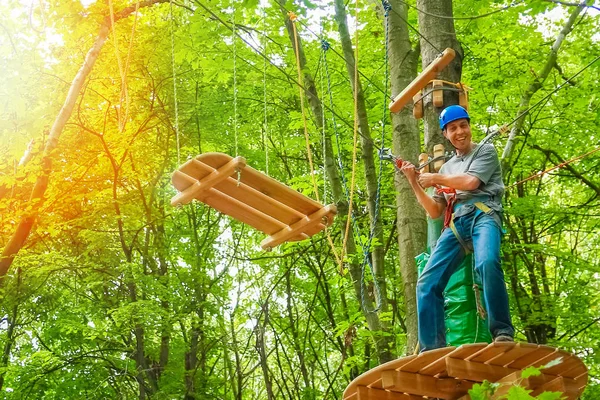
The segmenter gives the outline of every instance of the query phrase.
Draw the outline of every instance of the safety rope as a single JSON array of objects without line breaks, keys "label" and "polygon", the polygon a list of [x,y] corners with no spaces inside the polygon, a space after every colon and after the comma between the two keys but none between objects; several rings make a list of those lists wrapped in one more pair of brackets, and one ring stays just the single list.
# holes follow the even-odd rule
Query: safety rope
[{"label": "safety rope", "polygon": [[600,147],[599,147],[571,159],[563,162],[545,170],[532,175],[511,185],[506,188],[510,189],[527,181],[544,176],[544,175],[557,169],[559,169],[573,162],[577,161],[590,155],[598,151],[600,151]]},{"label": "safety rope", "polygon": [[[269,144],[269,137],[267,107],[267,89],[266,80],[267,62],[266,58],[263,58],[263,114],[264,118],[263,123],[263,145],[265,149],[265,163],[266,175],[269,176],[269,152],[268,148]],[[265,55],[267,54],[266,21],[266,8],[262,7],[263,15],[263,48],[262,50]]]},{"label": "safety rope", "polygon": [[[300,101],[301,101],[301,110],[303,122],[307,155],[309,162],[310,173],[314,191],[317,202],[320,202],[318,187],[316,180],[312,158],[312,152],[310,148],[310,138],[308,132],[307,119],[304,104],[303,77],[302,77],[300,64],[298,35],[296,27],[297,16],[293,12],[289,12],[288,14],[293,30],[296,59],[296,63],[298,76]],[[340,265],[343,261],[343,256],[338,254],[326,223],[325,226],[325,230],[328,242],[336,260]]]},{"label": "safety rope", "polygon": [[[363,255],[363,260],[361,266],[361,301],[364,310],[368,312],[378,312],[381,306],[381,292],[371,259],[370,250],[375,233],[376,222],[380,211],[380,199],[382,175],[383,163],[383,158],[380,157],[379,164],[379,171],[375,203],[375,211],[368,239],[364,241],[361,239],[354,212],[349,212],[349,216],[347,220],[350,222],[355,240],[361,248]],[[383,103],[383,112],[381,136],[382,147],[385,140],[385,131],[388,112],[387,109],[387,92],[389,80],[388,55],[389,51],[389,27],[388,18],[391,7],[388,0],[382,1],[385,12],[385,75],[384,83],[385,85],[385,97]],[[332,114],[332,123],[336,139],[337,151],[337,160],[342,184],[346,197],[350,203],[352,194],[348,187],[348,182],[344,173],[345,169],[341,152],[342,145],[340,136],[335,119],[335,114]],[[370,271],[373,278],[376,302],[376,307],[372,310],[367,309],[365,295],[365,273],[367,264],[369,265]],[[327,60],[327,52],[330,48],[329,44],[326,40],[322,40],[322,46],[325,74],[327,78],[327,83],[329,99],[331,107],[333,107],[333,98],[330,77]],[[344,242],[343,249],[347,246]],[[359,64],[355,60],[355,66]],[[355,85],[355,89],[359,85]]]},{"label": "safety rope", "polygon": [[358,13],[358,0],[355,0],[355,10],[356,14],[355,19],[355,43],[354,66],[354,76],[353,87],[354,91],[353,96],[353,115],[354,119],[353,130],[353,146],[351,162],[352,162],[351,177],[350,191],[348,199],[348,210],[346,220],[346,224],[342,244],[342,259],[344,258],[344,254],[347,244],[350,227],[353,208],[353,202],[356,174],[356,162],[358,131],[358,78],[357,67],[359,62],[358,55],[359,46]]},{"label": "safety rope", "polygon": [[[299,87],[299,94],[301,106],[301,111],[304,130],[305,142],[306,146],[311,178],[317,202],[320,202],[318,188],[314,172],[314,168],[311,149],[310,151],[310,140],[306,115],[303,90]],[[288,15],[292,25],[293,31],[295,50],[298,79],[299,83],[303,84],[303,79],[300,64],[298,36],[295,21],[296,23],[297,16],[291,11]]]},{"label": "safety rope", "polygon": [[175,132],[176,136],[177,156],[177,165],[181,165],[180,156],[180,146],[179,123],[178,109],[177,92],[176,75],[175,56],[174,52],[175,47],[174,42],[173,4],[173,0],[170,0],[170,19],[171,51],[172,70],[173,78],[174,109],[175,115]]}]

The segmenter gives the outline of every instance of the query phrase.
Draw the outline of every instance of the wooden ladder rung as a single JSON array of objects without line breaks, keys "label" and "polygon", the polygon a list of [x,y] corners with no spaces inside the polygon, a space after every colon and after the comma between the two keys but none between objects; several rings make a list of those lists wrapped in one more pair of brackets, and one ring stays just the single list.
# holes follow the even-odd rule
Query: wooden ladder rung
[{"label": "wooden ladder rung", "polygon": [[455,58],[455,50],[448,48],[418,75],[400,94],[395,97],[393,101],[389,106],[390,112],[398,112],[422,89],[442,70]]},{"label": "wooden ladder rung", "polygon": [[[220,168],[214,170],[209,174],[182,191],[172,198],[171,203],[174,206],[181,204],[186,204],[194,198],[199,197],[204,192],[210,189],[220,182],[228,178],[239,169],[246,167],[246,160],[242,157],[236,157]],[[179,178],[183,173],[179,171],[175,171]],[[201,161],[193,160],[194,163],[201,163]]]},{"label": "wooden ladder rung", "polygon": [[271,249],[297,235],[310,227],[321,224],[323,229],[327,224],[323,224],[322,219],[330,214],[335,214],[337,211],[335,205],[328,205],[309,215],[297,222],[284,228],[280,231],[263,240],[260,245],[264,249]]}]

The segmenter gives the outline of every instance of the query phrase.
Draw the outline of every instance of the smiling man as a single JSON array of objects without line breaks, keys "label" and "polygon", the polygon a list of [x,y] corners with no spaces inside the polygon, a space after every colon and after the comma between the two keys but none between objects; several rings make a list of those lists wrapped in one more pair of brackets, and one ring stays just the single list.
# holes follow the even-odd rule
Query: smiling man
[{"label": "smiling man", "polygon": [[[484,300],[488,315],[489,328],[495,341],[513,341],[514,331],[510,317],[508,299],[500,258],[502,198],[504,187],[498,154],[492,144],[478,145],[472,141],[469,116],[466,110],[459,106],[449,106],[440,113],[439,121],[443,134],[455,148],[455,155],[436,173],[418,173],[412,163],[404,162],[401,169],[408,180],[419,202],[431,218],[437,218],[445,213],[445,227],[417,284],[418,333],[421,352],[446,346],[443,301],[443,292],[449,279],[468,253],[473,253],[475,269],[483,284]],[[432,186],[436,187],[436,193],[431,198],[424,190]]]}]

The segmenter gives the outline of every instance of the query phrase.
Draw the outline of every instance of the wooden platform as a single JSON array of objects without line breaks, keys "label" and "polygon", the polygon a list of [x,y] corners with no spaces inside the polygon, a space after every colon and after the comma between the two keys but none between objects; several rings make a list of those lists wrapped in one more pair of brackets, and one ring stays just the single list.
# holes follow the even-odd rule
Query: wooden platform
[{"label": "wooden platform", "polygon": [[[182,205],[196,199],[219,211],[253,227],[270,236],[260,243],[264,249],[270,249],[284,242],[302,240],[316,234],[332,223],[337,211],[335,205],[324,206],[275,180],[248,166],[244,157],[232,157],[226,154],[213,152],[202,154],[182,165],[172,176],[172,183],[180,193],[171,199],[171,205]],[[238,170],[241,176],[238,182]]]},{"label": "wooden platform", "polygon": [[[579,358],[565,351],[550,347],[535,344],[506,342],[487,344],[468,344],[457,347],[449,347],[422,353],[417,356],[404,357],[381,365],[363,374],[350,383],[343,395],[344,400],[419,400],[436,398],[443,399],[471,399],[467,392],[472,386],[485,380],[501,384],[492,398],[494,399],[507,394],[510,387],[517,384],[533,391],[531,395],[535,396],[545,391],[556,391],[564,393],[565,398],[572,400],[579,398],[588,381],[587,368]],[[560,363],[542,370],[541,376],[521,378],[521,371],[529,366],[540,367],[560,358]]]}]

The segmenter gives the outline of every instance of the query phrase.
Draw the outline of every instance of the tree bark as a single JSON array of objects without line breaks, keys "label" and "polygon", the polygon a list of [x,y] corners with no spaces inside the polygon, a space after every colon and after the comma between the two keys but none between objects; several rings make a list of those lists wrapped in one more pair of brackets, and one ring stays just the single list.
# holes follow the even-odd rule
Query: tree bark
[{"label": "tree bark", "polygon": [[[415,257],[425,249],[426,239],[426,224],[424,211],[418,202],[407,181],[401,173],[396,173],[394,184],[396,189],[397,221],[400,272],[403,284],[403,293],[406,316],[405,321],[407,337],[406,352],[411,354],[417,343],[416,289],[417,273]],[[408,15],[407,5],[400,0],[394,0],[389,3],[395,12],[390,12],[388,18],[389,30],[388,34],[389,38],[388,53],[392,94],[399,94],[416,76],[418,55],[418,49],[413,49],[409,36],[407,23]],[[420,152],[420,139],[417,121],[412,117],[412,107],[410,104],[398,113],[394,113],[391,117],[393,129],[393,153],[402,159],[416,163]]]},{"label": "tree bark", "polygon": [[[455,50],[456,56],[452,62],[439,74],[440,79],[457,83],[461,81],[463,51],[456,37],[453,18],[452,0],[417,0],[417,7],[421,10],[418,14],[419,30],[423,35],[420,39],[422,67],[427,67],[446,48],[451,48]],[[450,91],[444,91],[444,105],[438,109],[433,104],[432,95],[427,96],[424,100],[424,136],[426,149],[431,155],[434,145],[443,143],[449,151],[453,149],[443,136],[439,127],[438,116],[442,109],[450,105],[458,104],[458,93]],[[433,15],[445,16],[445,18],[437,17]]]}]

